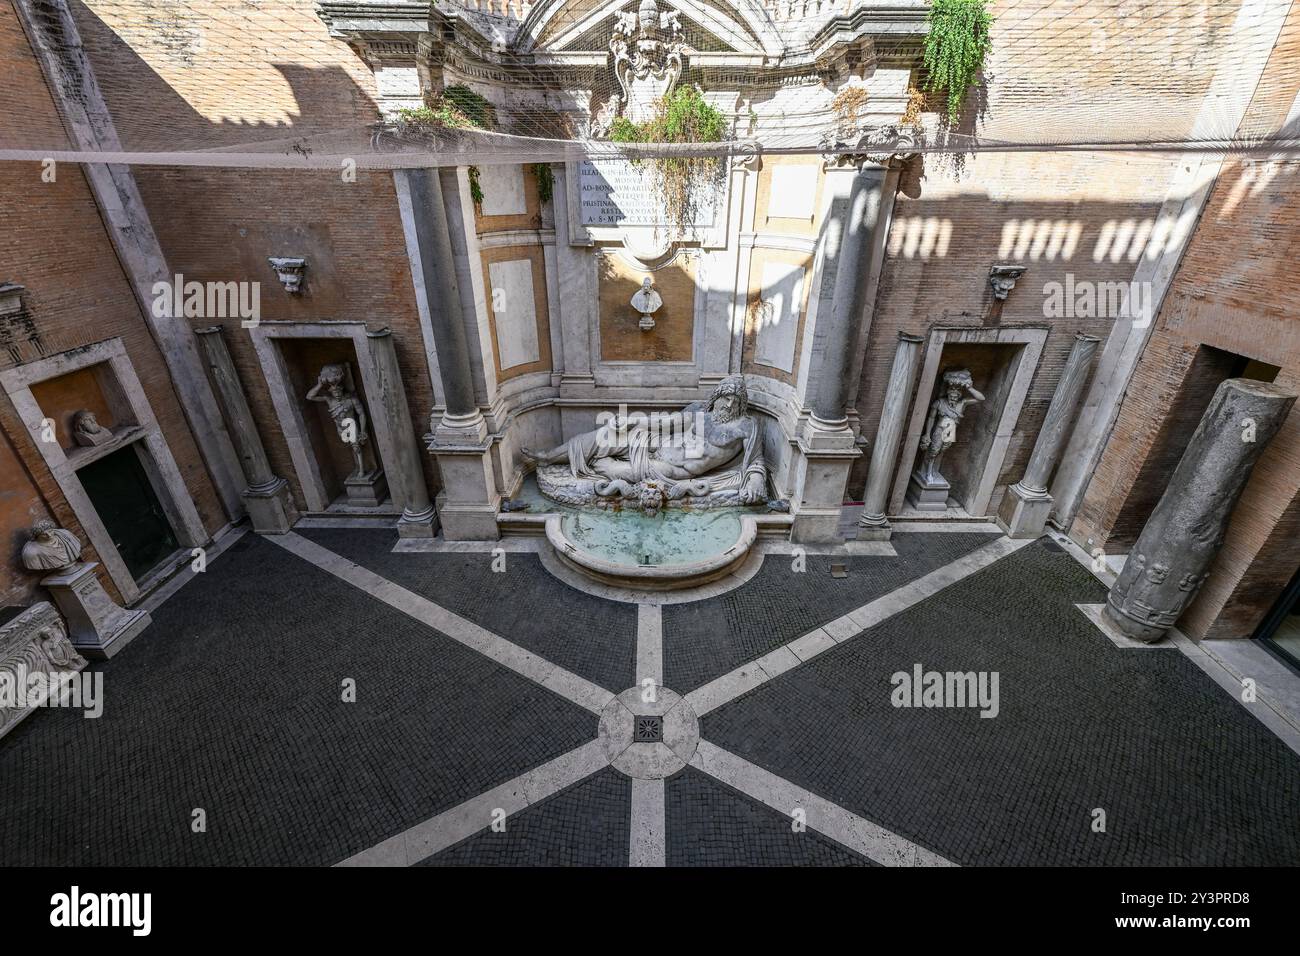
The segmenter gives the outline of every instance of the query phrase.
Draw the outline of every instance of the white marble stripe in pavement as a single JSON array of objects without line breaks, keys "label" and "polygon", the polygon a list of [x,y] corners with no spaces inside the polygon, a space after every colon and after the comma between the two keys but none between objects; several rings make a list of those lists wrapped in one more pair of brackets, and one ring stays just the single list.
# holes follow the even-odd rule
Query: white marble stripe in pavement
[{"label": "white marble stripe in pavement", "polygon": [[802,788],[702,739],[690,765],[761,802],[794,821],[794,810],[803,809],[807,827],[820,833],[882,865],[891,866],[957,866],[953,862]]},{"label": "white marble stripe in pavement", "polygon": [[598,715],[615,695],[593,683],[532,653],[417,594],[305,538],[291,532],[265,538],[381,601],[586,709]]},{"label": "white marble stripe in pavement", "polygon": [[1014,540],[1004,537],[992,542],[885,595],[811,631],[751,662],[744,664],[687,694],[685,698],[698,716],[702,716],[837,644],[845,642],[890,617],[912,607],[950,585],[1033,543],[1034,539]]},{"label": "white marble stripe in pavement", "polygon": [[638,608],[636,658],[636,685],[642,687],[642,682],[648,678],[654,681],[655,687],[662,686],[663,679],[662,607],[658,605],[640,604]]},{"label": "white marble stripe in pavement", "polygon": [[665,843],[666,835],[665,812],[665,781],[661,779],[649,779],[633,778],[631,794],[631,833],[629,859],[629,866],[664,867],[666,858]]},{"label": "white marble stripe in pavement", "polygon": [[487,828],[494,822],[495,811],[504,810],[507,833],[510,826],[510,815],[547,798],[607,766],[608,759],[601,741],[592,741],[460,804],[341,862],[335,866],[410,866]]}]

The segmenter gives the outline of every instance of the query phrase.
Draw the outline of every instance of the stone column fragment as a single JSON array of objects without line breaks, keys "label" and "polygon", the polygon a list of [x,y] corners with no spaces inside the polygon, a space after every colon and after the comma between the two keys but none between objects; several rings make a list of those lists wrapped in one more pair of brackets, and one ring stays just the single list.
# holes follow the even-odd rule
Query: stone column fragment
[{"label": "stone column fragment", "polygon": [[423,474],[421,458],[400,373],[396,351],[391,330],[386,328],[378,331],[367,332],[371,362],[379,388],[377,397],[390,428],[396,452],[396,461],[387,463],[386,475],[396,503],[404,509],[398,524],[399,537],[433,538],[436,528],[435,513]]},{"label": "stone column fragment", "polygon": [[906,424],[906,415],[919,359],[922,337],[900,332],[875,439],[864,495],[864,506],[858,522],[857,539],[862,540],[889,540],[893,532],[885,514],[889,487]]},{"label": "stone column fragment", "polygon": [[241,496],[255,532],[265,534],[282,534],[288,532],[299,518],[286,481],[273,473],[224,338],[222,325],[195,331],[228,425],[228,431],[238,454],[247,485]]},{"label": "stone column fragment", "polygon": [[1047,491],[1047,484],[1058,462],[1075,417],[1092,362],[1100,344],[1098,337],[1079,334],[1076,338],[1039,432],[1025,473],[1020,481],[1009,487],[999,507],[997,522],[1011,538],[1035,538],[1042,534],[1054,501]]},{"label": "stone column fragment", "polygon": [[1229,379],[1219,385],[1164,493],[1142,531],[1122,571],[1109,592],[1104,613],[1106,619],[1126,635],[1149,644],[1159,640],[1172,627],[1195,596],[1223,542],[1230,516],[1257,460],[1281,426],[1297,396],[1273,384],[1247,379]]}]

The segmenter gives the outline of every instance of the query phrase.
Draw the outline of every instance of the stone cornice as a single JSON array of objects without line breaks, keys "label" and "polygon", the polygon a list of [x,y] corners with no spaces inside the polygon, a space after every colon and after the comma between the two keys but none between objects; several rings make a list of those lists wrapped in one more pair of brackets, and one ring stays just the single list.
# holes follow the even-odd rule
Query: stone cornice
[{"label": "stone cornice", "polygon": [[430,21],[436,11],[432,2],[369,2],[365,0],[326,0],[317,4],[317,14],[327,26],[331,36],[351,41],[367,34],[423,33],[428,32]]},{"label": "stone cornice", "polygon": [[821,59],[835,55],[835,47],[849,45],[868,38],[909,39],[921,39],[928,31],[928,3],[923,0],[896,0],[896,2],[859,6],[847,15],[838,15],[830,19],[809,38],[808,48],[814,58]]}]

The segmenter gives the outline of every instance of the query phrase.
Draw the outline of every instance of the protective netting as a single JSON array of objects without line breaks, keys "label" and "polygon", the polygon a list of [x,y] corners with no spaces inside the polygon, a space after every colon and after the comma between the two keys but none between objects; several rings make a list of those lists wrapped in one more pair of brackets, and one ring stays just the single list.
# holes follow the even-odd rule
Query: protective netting
[{"label": "protective netting", "polygon": [[[638,0],[612,6],[600,0],[523,4],[515,0],[377,4],[275,0],[0,0],[0,39],[5,45],[7,82],[0,86],[0,157],[190,165],[335,168],[348,159],[363,167],[552,161],[620,149],[591,135],[597,107],[616,87],[610,53],[617,10],[636,11]],[[684,63],[679,82],[700,86],[728,119],[728,141],[689,147],[640,147],[639,151],[817,153],[909,114],[908,151],[964,153],[1015,150],[1223,151],[1274,156],[1300,156],[1300,7],[1286,0],[997,0],[983,80],[955,122],[944,115],[940,97],[908,93],[926,86],[920,63],[925,4],[920,0],[740,0],[682,0]],[[391,89],[415,51],[437,54],[446,74],[482,92],[494,105],[492,129],[416,129],[392,121],[396,105],[419,103],[419,87]],[[41,98],[39,69],[20,57],[28,41],[75,95],[73,105]],[[853,83],[866,90],[865,106],[849,129],[834,97]],[[82,87],[83,63],[92,67],[101,99]],[[873,146],[888,151],[893,131],[885,127]],[[854,17],[879,23],[854,35]],[[98,136],[67,134],[89,126]]]}]

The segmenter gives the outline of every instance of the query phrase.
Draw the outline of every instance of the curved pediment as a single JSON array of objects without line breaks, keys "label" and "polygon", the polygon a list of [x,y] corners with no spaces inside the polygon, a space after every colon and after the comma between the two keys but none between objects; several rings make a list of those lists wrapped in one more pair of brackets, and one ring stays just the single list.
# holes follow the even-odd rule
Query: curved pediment
[{"label": "curved pediment", "polygon": [[[684,29],[688,46],[698,51],[776,56],[783,51],[784,45],[767,14],[756,0],[740,0],[734,3],[723,3],[716,0],[652,0],[660,12],[676,11]],[[606,49],[612,26],[620,13],[636,13],[645,0],[540,0],[532,6],[516,37],[516,44],[521,52],[592,52]]]}]

